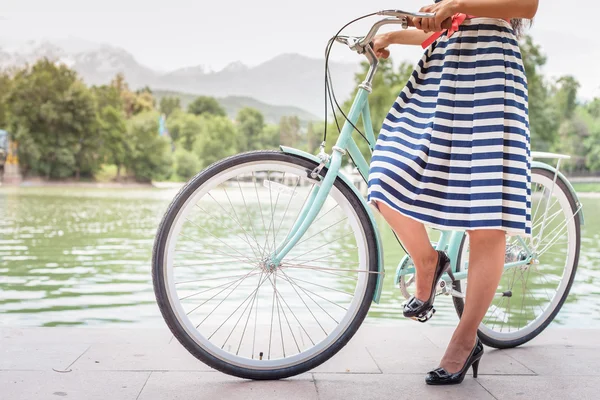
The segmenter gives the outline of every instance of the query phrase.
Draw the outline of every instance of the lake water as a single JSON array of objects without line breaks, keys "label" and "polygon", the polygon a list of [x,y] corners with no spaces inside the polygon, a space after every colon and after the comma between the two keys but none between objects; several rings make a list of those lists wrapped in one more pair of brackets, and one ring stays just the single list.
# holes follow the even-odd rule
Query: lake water
[{"label": "lake water", "polygon": [[[163,321],[155,302],[150,273],[151,252],[156,229],[168,204],[175,194],[176,190],[142,189],[20,188],[0,188],[0,325],[13,326],[143,325],[162,325]],[[586,224],[582,229],[582,249],[578,272],[569,298],[554,323],[574,327],[600,327],[600,199],[585,199],[584,204]],[[373,304],[367,323],[415,323],[402,318],[400,305],[403,300],[399,290],[393,284],[393,276],[397,264],[404,254],[388,227],[382,230],[387,274],[380,304]],[[457,319],[450,297],[442,296],[436,302],[437,313],[431,324],[452,325]]]}]

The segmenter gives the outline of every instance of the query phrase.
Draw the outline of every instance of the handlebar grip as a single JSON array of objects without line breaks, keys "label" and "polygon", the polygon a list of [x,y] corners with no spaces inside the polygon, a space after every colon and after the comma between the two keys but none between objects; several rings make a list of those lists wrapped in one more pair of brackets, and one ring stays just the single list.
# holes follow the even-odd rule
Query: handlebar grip
[{"label": "handlebar grip", "polygon": [[[452,26],[452,18],[450,17],[443,21],[442,26],[443,29],[450,29]],[[407,25],[410,27],[414,27],[413,19],[409,17],[407,17]]]}]

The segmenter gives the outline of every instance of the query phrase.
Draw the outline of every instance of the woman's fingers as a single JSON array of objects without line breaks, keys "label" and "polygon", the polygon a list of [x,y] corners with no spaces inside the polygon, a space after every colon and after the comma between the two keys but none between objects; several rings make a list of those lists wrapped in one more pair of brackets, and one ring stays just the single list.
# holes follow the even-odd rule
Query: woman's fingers
[{"label": "woman's fingers", "polygon": [[414,17],[412,18],[413,26],[418,29],[423,29],[422,26],[423,19],[422,18]]}]

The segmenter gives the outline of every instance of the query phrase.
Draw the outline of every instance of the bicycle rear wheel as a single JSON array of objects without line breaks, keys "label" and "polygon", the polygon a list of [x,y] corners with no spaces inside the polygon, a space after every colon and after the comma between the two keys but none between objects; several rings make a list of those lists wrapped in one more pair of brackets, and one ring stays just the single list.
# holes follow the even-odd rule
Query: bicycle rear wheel
[{"label": "bicycle rear wheel", "polygon": [[[551,195],[554,176],[552,172],[538,168],[532,168],[532,237],[525,243],[536,252],[538,263],[509,268],[504,271],[497,293],[479,328],[478,335],[485,345],[496,348],[509,348],[521,345],[531,340],[541,333],[554,319],[567,298],[575,276],[579,258],[581,235],[577,204],[567,186],[561,179],[557,179]],[[524,248],[516,238],[507,238],[506,263],[515,262],[526,257]],[[468,235],[464,235],[457,260],[457,272],[468,269],[468,256],[469,250]],[[453,297],[455,308],[460,318],[464,308],[464,298]],[[466,294],[467,280],[454,282],[454,289]],[[541,238],[540,233],[545,213],[547,217]]]},{"label": "bicycle rear wheel", "polygon": [[193,355],[210,366],[227,374],[250,379],[279,379],[302,373],[319,365],[331,357],[350,340],[366,316],[374,294],[377,278],[377,249],[373,227],[367,214],[354,192],[338,178],[321,211],[305,235],[279,265],[270,265],[269,256],[284,240],[296,220],[302,218],[302,211],[313,189],[321,183],[308,175],[318,164],[279,152],[260,151],[240,154],[215,163],[192,179],[177,195],[165,215],[157,233],[153,256],[153,279],[156,297],[163,316],[174,335]]}]

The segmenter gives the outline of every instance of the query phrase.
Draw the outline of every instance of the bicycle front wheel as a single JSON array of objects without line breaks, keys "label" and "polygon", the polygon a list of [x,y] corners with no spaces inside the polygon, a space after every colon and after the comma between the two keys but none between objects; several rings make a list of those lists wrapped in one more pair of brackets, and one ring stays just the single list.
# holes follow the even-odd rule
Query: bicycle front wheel
[{"label": "bicycle front wheel", "polygon": [[[531,340],[541,333],[554,319],[567,298],[575,276],[579,258],[581,238],[579,211],[577,203],[564,182],[558,178],[553,185],[554,176],[552,172],[537,168],[532,168],[532,237],[525,242],[528,248],[535,252],[537,261],[533,264],[512,267],[505,270],[495,297],[479,328],[478,335],[484,344],[497,348],[509,348],[521,345]],[[509,263],[525,259],[527,251],[516,237],[507,238],[507,245],[505,262]],[[464,235],[457,260],[457,271],[468,270],[469,246],[468,235]],[[465,302],[462,298],[454,297],[454,305],[460,318],[462,314]],[[466,294],[468,280],[454,282],[454,289]]]},{"label": "bicycle front wheel", "polygon": [[179,192],[166,213],[157,234],[153,256],[153,279],[156,297],[163,316],[175,337],[196,357],[210,366],[227,374],[250,379],[278,379],[296,375],[318,366],[339,351],[354,334],[366,316],[375,291],[377,276],[377,249],[373,227],[359,197],[338,177],[314,223],[279,265],[272,264],[268,258],[286,239],[295,222],[303,218],[305,207],[321,180],[310,178],[310,172],[318,165],[310,161],[279,152],[260,151],[237,155],[213,164],[195,177]]}]

